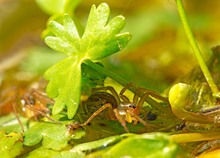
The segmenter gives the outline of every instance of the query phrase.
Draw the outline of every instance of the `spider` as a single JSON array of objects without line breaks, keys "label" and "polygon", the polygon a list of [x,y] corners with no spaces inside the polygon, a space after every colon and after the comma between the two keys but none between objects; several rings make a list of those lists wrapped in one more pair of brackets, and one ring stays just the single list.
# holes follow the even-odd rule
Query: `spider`
[{"label": "spider", "polygon": [[46,105],[49,104],[54,104],[54,101],[46,96],[47,95],[38,90],[33,88],[27,89],[20,89],[14,88],[16,89],[11,89],[13,90],[15,94],[10,97],[6,100],[1,103],[1,106],[12,106],[12,109],[16,118],[17,119],[20,126],[21,126],[22,132],[24,132],[24,126],[23,126],[19,116],[19,114],[23,116],[24,117],[31,119],[39,120],[40,116],[40,115],[47,118],[49,120],[53,122],[57,123],[59,123],[47,115],[51,112],[50,111]]},{"label": "spider", "polygon": [[[106,117],[111,120],[118,120],[121,124],[126,132],[130,132],[129,131],[126,125],[126,122],[131,123],[133,122],[135,126],[139,121],[142,124],[149,130],[151,129],[151,126],[141,118],[140,117],[140,111],[143,104],[149,96],[156,98],[163,101],[167,101],[166,99],[157,94],[153,91],[138,87],[136,87],[136,91],[134,94],[133,99],[131,102],[128,97],[124,95],[125,91],[131,87],[132,86],[136,86],[132,82],[128,84],[120,91],[118,95],[114,88],[110,86],[97,88],[93,88],[92,93],[88,99],[84,104],[85,104],[91,108],[95,108],[97,109],[92,111],[96,111],[80,126],[84,126],[88,124],[95,117],[101,113],[106,109],[108,109],[107,114],[105,112],[105,117]],[[87,112],[89,110],[85,107],[84,107]],[[106,92],[109,91],[110,93]]]}]

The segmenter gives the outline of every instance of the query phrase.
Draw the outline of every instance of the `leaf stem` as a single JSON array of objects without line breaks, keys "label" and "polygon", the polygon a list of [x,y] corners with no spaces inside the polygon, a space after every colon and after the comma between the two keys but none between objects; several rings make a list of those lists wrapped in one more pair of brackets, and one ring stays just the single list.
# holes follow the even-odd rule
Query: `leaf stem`
[{"label": "leaf stem", "polygon": [[186,17],[185,11],[183,5],[182,0],[176,0],[178,12],[179,12],[180,18],[186,34],[189,41],[195,54],[198,61],[201,69],[211,89],[213,93],[213,96],[220,98],[220,94],[219,90],[212,77],[209,70],[208,69],[207,65],[205,64],[204,59],[202,56],[201,52],[197,44],[190,28],[189,25],[188,21]]},{"label": "leaf stem", "polygon": [[83,62],[88,65],[92,68],[101,73],[111,78],[119,83],[124,86],[128,84],[130,82],[126,80],[114,73],[113,72],[106,69],[98,65],[91,61],[91,60],[88,59]]}]

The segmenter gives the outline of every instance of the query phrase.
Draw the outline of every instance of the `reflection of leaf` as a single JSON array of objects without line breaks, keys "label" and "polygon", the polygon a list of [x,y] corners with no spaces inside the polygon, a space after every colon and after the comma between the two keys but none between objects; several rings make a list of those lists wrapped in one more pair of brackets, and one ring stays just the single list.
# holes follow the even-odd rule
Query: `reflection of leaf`
[{"label": "reflection of leaf", "polygon": [[37,123],[29,129],[24,135],[24,145],[29,146],[33,146],[41,142],[42,140],[42,146],[49,149],[60,150],[64,148],[68,145],[68,141],[70,140],[70,136],[65,125],[56,124],[46,123]]},{"label": "reflection of leaf", "polygon": [[23,148],[22,139],[22,134],[14,133],[10,133],[6,135],[3,131],[0,131],[0,157],[5,158],[10,158],[18,156],[21,152]]}]

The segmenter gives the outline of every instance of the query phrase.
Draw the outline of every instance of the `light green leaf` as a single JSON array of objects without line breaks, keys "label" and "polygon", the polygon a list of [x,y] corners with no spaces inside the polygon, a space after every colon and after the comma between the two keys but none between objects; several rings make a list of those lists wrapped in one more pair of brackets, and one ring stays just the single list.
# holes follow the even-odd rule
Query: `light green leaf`
[{"label": "light green leaf", "polygon": [[167,135],[159,133],[152,133],[154,134],[149,134],[137,135],[129,137],[123,140],[114,146],[106,152],[106,153],[102,156],[107,158],[112,157],[113,154],[115,158],[118,158],[127,156],[132,157],[151,158],[159,158],[157,157],[164,158],[172,158],[177,157],[178,145],[175,143],[169,140],[169,138]]},{"label": "light green leaf", "polygon": [[[125,18],[122,16],[117,16],[114,18],[108,23],[107,24],[108,21],[110,10],[107,4],[103,3],[97,7],[97,10],[94,5],[92,6],[85,30],[85,31],[82,37],[82,44],[84,44],[83,48],[86,48],[85,52],[86,51],[88,55],[88,59],[95,59],[95,60],[104,58],[120,50],[126,46],[131,38],[131,35],[128,33],[117,34],[121,31],[125,24]],[[118,40],[122,35],[125,40],[124,41],[124,46],[119,45]]]},{"label": "light green leaf", "polygon": [[69,15],[64,15],[61,19],[61,23],[54,21],[50,21],[47,31],[51,33],[51,34],[45,37],[45,43],[53,49],[62,53],[68,55],[68,57],[48,69],[45,73],[45,79],[49,80],[49,83],[47,87],[47,94],[55,100],[55,104],[53,108],[53,114],[59,113],[67,107],[67,114],[69,119],[73,118],[79,105],[81,88],[81,65],[86,59],[95,60],[101,59],[115,53],[125,47],[128,43],[131,37],[130,33],[119,33],[123,28],[125,24],[125,18],[122,16],[118,16],[114,18],[108,23],[109,13],[110,15],[110,9],[106,3],[101,3],[97,8],[93,5],[90,12],[86,28],[82,37],[80,35],[75,24]]},{"label": "light green leaf", "polygon": [[56,124],[48,123],[37,123],[28,130],[24,135],[24,145],[29,146],[33,146],[41,142],[42,140],[42,145],[43,147],[48,149],[59,150],[64,149],[68,144],[69,139],[70,141],[70,136],[65,125]]},{"label": "light green leaf", "polygon": [[41,148],[38,148],[30,152],[26,157],[29,158],[34,158],[38,157],[43,158],[75,158],[73,157],[78,158],[83,158],[85,154],[81,152],[72,152],[68,150],[59,151],[51,150],[43,147],[39,147]]},{"label": "light green leaf", "polygon": [[45,79],[50,80],[47,87],[46,91],[49,97],[54,98],[55,98],[55,102],[52,113],[55,114],[60,113],[67,105],[68,113],[68,118],[73,118],[76,112],[80,100],[81,80],[81,69],[80,65],[76,63],[75,58],[69,57],[65,59],[54,65],[47,70],[44,75]]},{"label": "light green leaf", "polygon": [[22,140],[23,142],[22,134],[16,133],[12,133],[6,134],[2,131],[0,131],[0,154],[2,158],[12,158],[17,156],[21,153],[23,149],[23,145]]}]

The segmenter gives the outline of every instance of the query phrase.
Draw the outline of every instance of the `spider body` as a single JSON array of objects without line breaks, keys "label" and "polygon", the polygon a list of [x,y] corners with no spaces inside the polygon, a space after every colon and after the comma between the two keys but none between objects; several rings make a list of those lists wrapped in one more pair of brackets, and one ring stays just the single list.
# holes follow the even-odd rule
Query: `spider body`
[{"label": "spider body", "polygon": [[[143,104],[146,100],[147,97],[152,96],[161,99],[161,97],[155,93],[151,91],[141,88],[137,88],[132,101],[126,96],[124,94],[125,91],[135,84],[131,83],[127,85],[121,90],[119,94],[116,92],[114,88],[110,86],[97,88],[94,88],[92,93],[86,102],[84,103],[86,111],[87,112],[93,114],[81,125],[83,126],[88,124],[92,119],[98,115],[104,116],[111,120],[118,120],[124,128],[126,132],[130,132],[129,131],[126,125],[126,122],[131,123],[133,122],[135,126],[138,122],[139,122],[145,126],[149,131],[151,127],[146,121],[144,121],[140,116],[140,111]],[[139,95],[142,91],[143,94],[140,98]],[[108,111],[104,110],[108,108]]]},{"label": "spider body", "polygon": [[14,112],[15,116],[17,119],[20,125],[23,133],[25,131],[21,121],[20,118],[20,116],[22,116],[29,119],[29,120],[34,119],[35,121],[39,121],[40,117],[41,116],[45,117],[50,121],[58,123],[57,121],[56,121],[47,115],[50,114],[50,109],[46,106],[49,104],[54,104],[54,101],[47,97],[46,94],[39,90],[33,88],[27,89],[29,88],[22,89],[16,88],[12,90],[14,90],[14,94],[8,99],[0,103],[0,106],[8,106],[12,107],[12,111]]}]

